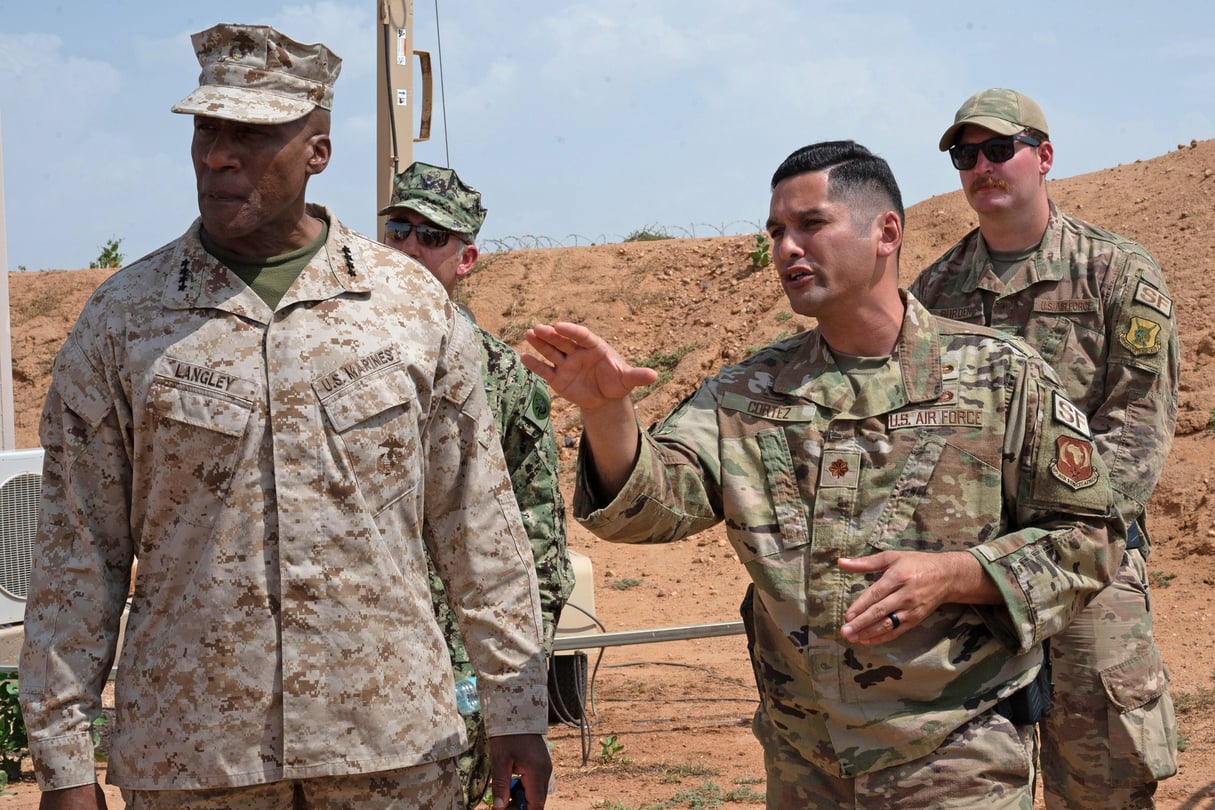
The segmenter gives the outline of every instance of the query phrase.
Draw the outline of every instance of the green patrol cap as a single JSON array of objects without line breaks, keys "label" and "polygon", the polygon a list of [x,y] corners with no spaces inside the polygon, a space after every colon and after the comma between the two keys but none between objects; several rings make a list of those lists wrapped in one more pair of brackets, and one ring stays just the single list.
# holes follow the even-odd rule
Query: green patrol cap
[{"label": "green patrol cap", "polygon": [[944,133],[939,142],[939,150],[944,152],[954,145],[961,130],[968,124],[984,127],[1000,135],[1014,135],[1025,129],[1035,129],[1045,134],[1049,133],[1045,116],[1040,107],[1034,100],[1023,94],[1009,89],[994,88],[981,91],[973,95],[960,107],[955,115],[954,122]]},{"label": "green patrol cap", "polygon": [[389,205],[379,211],[378,215],[389,215],[394,209],[403,208],[413,210],[439,226],[460,234],[466,234],[475,238],[484,221],[487,211],[481,204],[481,196],[478,191],[462,182],[454,170],[419,162],[415,162],[395,177]]}]

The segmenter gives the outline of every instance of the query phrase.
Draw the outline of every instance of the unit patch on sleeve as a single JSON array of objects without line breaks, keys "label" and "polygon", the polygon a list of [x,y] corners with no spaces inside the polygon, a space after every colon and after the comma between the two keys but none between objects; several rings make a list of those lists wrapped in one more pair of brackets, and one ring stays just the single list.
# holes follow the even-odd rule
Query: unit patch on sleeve
[{"label": "unit patch on sleeve", "polygon": [[1059,436],[1056,440],[1056,457],[1050,462],[1049,467],[1054,476],[1075,490],[1091,486],[1098,480],[1098,474],[1092,465],[1093,447],[1092,442],[1067,436]]},{"label": "unit patch on sleeve", "polygon": [[1159,337],[1162,325],[1144,317],[1132,316],[1128,325],[1127,331],[1119,333],[1119,342],[1133,354],[1137,356],[1158,353],[1162,347]]}]

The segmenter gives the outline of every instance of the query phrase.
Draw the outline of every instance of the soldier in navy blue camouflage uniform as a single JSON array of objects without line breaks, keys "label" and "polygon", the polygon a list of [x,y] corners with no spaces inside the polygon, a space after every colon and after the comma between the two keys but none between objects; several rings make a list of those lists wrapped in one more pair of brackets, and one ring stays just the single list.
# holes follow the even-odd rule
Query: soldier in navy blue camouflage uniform
[{"label": "soldier in navy blue camouflage uniform", "polygon": [[[575,582],[566,547],[565,506],[558,479],[558,454],[550,418],[550,395],[544,382],[524,367],[517,352],[474,322],[471,311],[460,308],[473,324],[480,342],[483,384],[494,415],[513,490],[532,549],[541,604],[545,654],[551,655],[556,623]],[[379,213],[387,216],[385,242],[421,262],[443,285],[449,296],[454,296],[458,280],[472,270],[478,256],[475,240],[486,215],[479,192],[464,183],[452,169],[416,162],[395,178],[390,204]],[[480,803],[489,784],[490,767],[484,727],[479,712],[465,717],[471,747],[459,758],[468,809]],[[457,679],[475,675],[440,578],[432,574],[432,591],[436,614],[444,630]]]}]

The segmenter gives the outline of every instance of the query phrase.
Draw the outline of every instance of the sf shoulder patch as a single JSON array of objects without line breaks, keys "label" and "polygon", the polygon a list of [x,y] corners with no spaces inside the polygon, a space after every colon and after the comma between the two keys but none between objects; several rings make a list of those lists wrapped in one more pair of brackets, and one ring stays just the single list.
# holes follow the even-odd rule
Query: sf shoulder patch
[{"label": "sf shoulder patch", "polygon": [[1053,396],[1054,404],[1054,420],[1068,426],[1086,438],[1090,438],[1091,434],[1087,419],[1084,413],[1077,408],[1074,404],[1059,392],[1055,392]]},{"label": "sf shoulder patch", "polygon": [[1138,280],[1134,296],[1134,301],[1143,304],[1157,311],[1167,318],[1171,317],[1173,304],[1171,298],[1142,280]]},{"label": "sf shoulder patch", "polygon": [[1099,476],[1093,465],[1094,448],[1091,441],[1067,436],[1057,436],[1056,441],[1056,455],[1049,465],[1052,474],[1065,484],[1075,490],[1091,486],[1097,482]]}]

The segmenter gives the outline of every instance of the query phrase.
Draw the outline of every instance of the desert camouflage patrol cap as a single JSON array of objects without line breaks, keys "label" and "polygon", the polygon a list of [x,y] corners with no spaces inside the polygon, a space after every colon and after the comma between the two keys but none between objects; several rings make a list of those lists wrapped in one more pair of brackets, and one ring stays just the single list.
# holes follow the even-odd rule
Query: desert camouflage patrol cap
[{"label": "desert camouflage patrol cap", "polygon": [[457,233],[475,237],[484,222],[487,211],[481,204],[481,196],[478,191],[462,182],[454,170],[419,162],[415,162],[395,177],[389,205],[379,211],[379,215],[389,215],[394,209],[403,208],[415,211],[437,225]]},{"label": "desert camouflage patrol cap", "polygon": [[197,90],[171,108],[176,113],[207,116],[253,124],[281,124],[301,118],[317,107],[332,110],[334,84],[340,71],[341,59],[323,44],[301,44],[268,26],[223,23],[195,34],[191,38],[202,70]]},{"label": "desert camouflage patrol cap", "polygon": [[1030,97],[1010,89],[994,88],[980,91],[972,96],[958,109],[953,123],[944,133],[939,142],[939,150],[943,152],[953,146],[963,127],[972,124],[986,128],[1000,135],[1014,135],[1029,127],[1049,135],[1046,118],[1039,105]]}]

